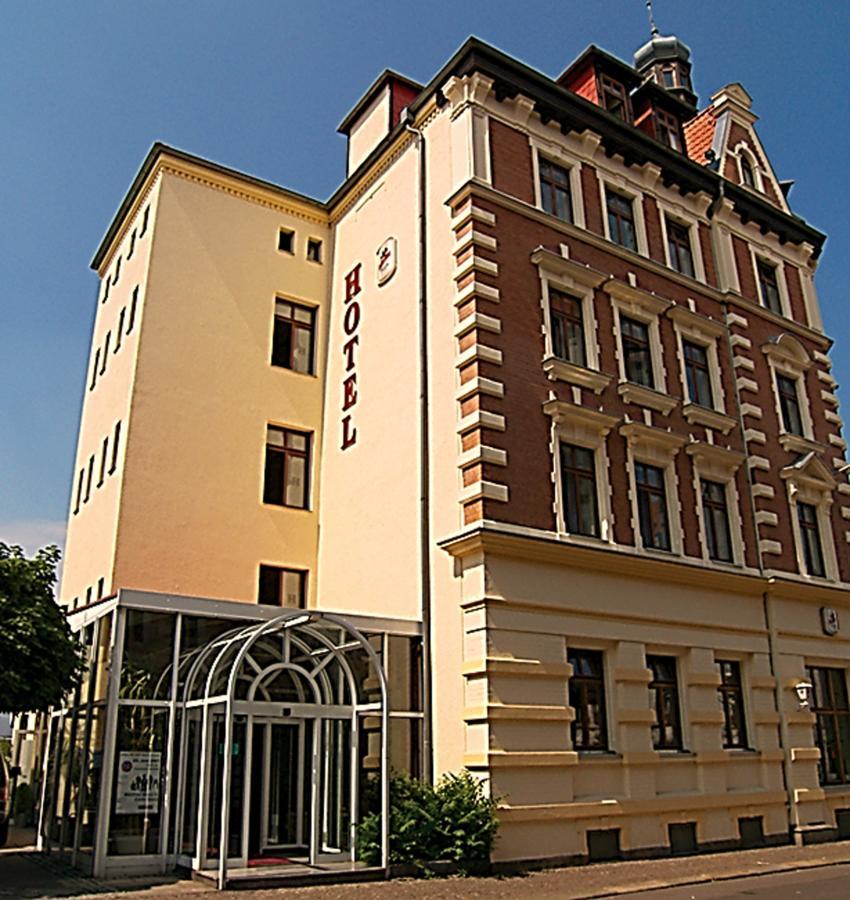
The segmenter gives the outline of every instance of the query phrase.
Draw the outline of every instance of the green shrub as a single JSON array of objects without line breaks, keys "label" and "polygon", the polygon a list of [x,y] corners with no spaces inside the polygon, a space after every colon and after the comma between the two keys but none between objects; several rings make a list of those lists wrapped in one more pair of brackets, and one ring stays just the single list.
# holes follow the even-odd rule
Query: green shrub
[{"label": "green shrub", "polygon": [[14,808],[13,815],[18,816],[27,816],[33,812],[35,799],[32,789],[28,783],[24,782],[16,786],[14,797]]},{"label": "green shrub", "polygon": [[[469,863],[488,861],[499,824],[495,816],[496,801],[486,796],[482,783],[464,770],[456,774],[445,774],[434,787],[404,774],[392,775],[390,785],[389,861],[392,865],[411,864],[423,871],[427,861],[448,860],[456,863],[462,873]],[[380,865],[381,820],[379,811],[364,815],[358,831],[358,856],[370,865]]]}]

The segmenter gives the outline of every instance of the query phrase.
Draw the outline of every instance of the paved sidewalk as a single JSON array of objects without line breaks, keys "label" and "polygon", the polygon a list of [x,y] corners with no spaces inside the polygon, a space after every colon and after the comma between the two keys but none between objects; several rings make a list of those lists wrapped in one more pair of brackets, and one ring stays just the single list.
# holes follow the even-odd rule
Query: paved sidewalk
[{"label": "paved sidewalk", "polygon": [[669,859],[600,864],[535,872],[523,876],[461,879],[401,880],[334,886],[254,891],[230,891],[219,893],[197,882],[171,880],[151,886],[150,879],[126,879],[119,883],[97,883],[29,852],[0,851],[0,897],[30,898],[47,897],[87,897],[105,900],[188,900],[202,894],[206,900],[222,897],[228,900],[411,900],[502,900],[521,896],[538,900],[585,900],[674,886],[689,885],[850,863],[850,841],[802,848],[784,847]]}]

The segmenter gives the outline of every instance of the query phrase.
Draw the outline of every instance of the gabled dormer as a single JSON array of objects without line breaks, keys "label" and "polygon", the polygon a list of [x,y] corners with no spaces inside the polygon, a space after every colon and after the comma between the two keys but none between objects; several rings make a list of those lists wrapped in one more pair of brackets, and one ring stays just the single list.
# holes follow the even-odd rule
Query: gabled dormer
[{"label": "gabled dormer", "polygon": [[590,45],[566,70],[557,80],[558,84],[599,106],[626,122],[632,123],[634,118],[630,96],[631,91],[640,85],[641,79],[632,67],[594,45]]},{"label": "gabled dormer", "polygon": [[752,98],[740,84],[733,83],[726,86],[712,96],[712,104],[685,125],[685,136],[688,155],[698,163],[711,166],[728,180],[751,191],[785,212],[790,212],[784,190],[791,184],[778,181],[754,127],[757,117],[751,110]]},{"label": "gabled dormer", "polygon": [[347,168],[346,175],[351,174],[359,166],[398,123],[404,108],[410,105],[423,89],[422,85],[388,69],[377,78],[339,126],[337,130],[348,138]]}]

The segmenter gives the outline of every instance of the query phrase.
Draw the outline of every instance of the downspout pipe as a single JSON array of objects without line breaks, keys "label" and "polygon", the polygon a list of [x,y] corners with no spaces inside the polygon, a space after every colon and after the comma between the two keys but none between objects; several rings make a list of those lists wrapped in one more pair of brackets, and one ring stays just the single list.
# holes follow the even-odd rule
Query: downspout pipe
[{"label": "downspout pipe", "polygon": [[412,124],[413,118],[409,108],[405,108],[401,117],[407,131],[414,136],[418,149],[418,165],[419,283],[418,287],[420,392],[419,399],[420,427],[419,465],[420,477],[420,571],[423,679],[422,692],[423,718],[423,745],[422,778],[429,785],[434,781],[432,695],[432,650],[431,631],[432,623],[431,544],[430,438],[429,399],[427,237],[427,218],[426,197],[427,193],[426,140],[423,132]]},{"label": "downspout pipe", "polygon": [[[774,704],[779,717],[779,730],[780,744],[783,754],[782,776],[786,797],[787,812],[790,837],[795,840],[800,828],[799,812],[795,799],[792,763],[790,751],[790,738],[787,720],[784,711],[783,687],[781,683],[776,631],[770,594],[767,590],[762,592],[762,608],[765,631],[767,636],[770,671],[774,681]],[[730,312],[728,302],[724,300],[722,304],[724,313],[725,339],[729,369],[733,381],[738,426],[743,444],[746,450],[745,427],[740,392],[734,372],[734,351],[731,345],[729,325]],[[766,576],[762,553],[758,543],[758,530],[752,469],[746,464],[745,471],[747,483],[749,507],[755,533],[755,543],[756,558],[759,574],[763,581]],[[713,218],[725,196],[723,179],[718,184],[718,192],[707,211],[709,219]],[[712,250],[716,260],[720,258],[714,228],[712,232]]]}]

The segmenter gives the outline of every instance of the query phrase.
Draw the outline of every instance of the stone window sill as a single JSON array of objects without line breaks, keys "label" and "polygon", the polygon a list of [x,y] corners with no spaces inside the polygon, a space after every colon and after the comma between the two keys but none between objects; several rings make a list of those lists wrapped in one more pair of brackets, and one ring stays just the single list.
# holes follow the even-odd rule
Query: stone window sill
[{"label": "stone window sill", "polygon": [[612,380],[612,376],[576,364],[550,355],[543,360],[543,368],[549,379],[555,381],[559,380],[592,390],[599,395]]},{"label": "stone window sill", "polygon": [[618,394],[627,402],[650,408],[666,416],[677,406],[679,401],[674,398],[650,388],[630,382],[621,382],[618,386]]}]

